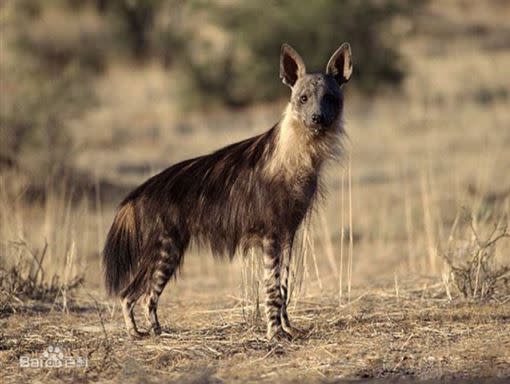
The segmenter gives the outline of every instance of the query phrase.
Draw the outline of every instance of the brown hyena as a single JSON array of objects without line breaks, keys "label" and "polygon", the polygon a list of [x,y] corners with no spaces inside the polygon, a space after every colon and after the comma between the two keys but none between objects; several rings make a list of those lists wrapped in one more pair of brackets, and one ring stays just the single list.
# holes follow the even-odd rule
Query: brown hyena
[{"label": "brown hyena", "polygon": [[352,71],[350,46],[345,42],[331,57],[324,73],[307,73],[303,61],[296,51],[286,44],[281,47],[280,74],[282,81],[292,89],[290,100],[281,121],[262,134],[228,146],[209,154],[178,163],[154,176],[130,193],[121,204],[107,237],[104,252],[105,281],[109,293],[120,297],[128,333],[134,337],[145,335],[138,331],[134,320],[133,309],[138,299],[144,297],[146,314],[155,335],[162,333],[156,312],[159,297],[168,281],[176,272],[191,241],[209,246],[213,254],[233,256],[238,251],[245,253],[251,247],[261,247],[264,257],[267,322],[267,338],[291,338],[295,333],[287,315],[289,266],[295,234],[322,190],[319,177],[325,161],[339,153],[343,133],[343,86],[350,78]]}]

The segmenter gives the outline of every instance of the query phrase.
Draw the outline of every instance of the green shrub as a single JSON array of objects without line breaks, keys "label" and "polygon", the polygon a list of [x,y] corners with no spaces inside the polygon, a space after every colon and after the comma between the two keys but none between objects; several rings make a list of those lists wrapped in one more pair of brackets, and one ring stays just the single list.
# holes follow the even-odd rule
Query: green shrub
[{"label": "green shrub", "polygon": [[68,125],[69,120],[79,115],[86,106],[90,104],[91,96],[90,89],[85,85],[87,81],[85,76],[75,67],[70,66],[57,76],[42,76],[35,68],[31,71],[19,70],[11,70],[10,84],[16,83],[15,87],[8,84],[3,85],[4,90],[10,88],[14,91],[0,101],[0,151],[5,157],[13,159],[36,178],[60,172],[64,168],[71,166],[70,161],[74,148]]},{"label": "green shrub", "polygon": [[207,42],[200,42],[191,29],[188,36],[189,42],[183,55],[183,68],[190,80],[191,92],[204,96],[201,101],[218,99],[231,106],[235,106],[278,98],[285,92],[278,79],[278,58],[281,42],[288,42],[302,54],[309,70],[314,71],[322,70],[333,51],[344,41],[349,41],[353,49],[356,85],[364,92],[371,93],[385,85],[398,85],[405,75],[402,62],[395,43],[384,38],[387,24],[394,16],[406,14],[415,6],[421,5],[422,1],[402,2],[393,0],[381,1],[353,1],[320,0],[304,3],[291,0],[281,0],[262,4],[247,0],[243,0],[231,5],[201,5],[208,15],[209,22],[227,33],[227,41],[222,50]]},{"label": "green shrub", "polygon": [[[78,117],[91,103],[93,99],[89,81],[91,75],[97,73],[100,62],[91,45],[86,49],[81,38],[73,40],[69,35],[80,37],[79,33],[62,36],[54,31],[62,32],[62,26],[55,26],[53,31],[44,28],[34,29],[17,27],[26,23],[35,23],[41,14],[24,10],[30,2],[25,1],[16,8],[8,23],[11,27],[2,43],[8,59],[1,61],[0,72],[2,97],[0,97],[0,155],[4,159],[3,164],[17,164],[30,175],[34,184],[44,183],[47,176],[60,173],[64,169],[72,166],[72,155],[75,150],[69,126],[71,120]],[[34,33],[42,29],[46,34]],[[45,26],[51,24],[46,21]]]}]

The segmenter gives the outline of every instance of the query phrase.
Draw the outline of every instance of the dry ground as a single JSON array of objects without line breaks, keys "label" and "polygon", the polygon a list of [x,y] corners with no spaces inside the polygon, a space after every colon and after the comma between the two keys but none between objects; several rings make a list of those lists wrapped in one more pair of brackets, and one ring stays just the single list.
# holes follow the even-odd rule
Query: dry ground
[{"label": "dry ground", "polygon": [[[210,298],[205,295],[191,295],[162,303],[160,314],[166,333],[162,337],[133,342],[124,334],[120,310],[112,310],[105,302],[94,303],[89,296],[74,300],[67,315],[50,304],[35,303],[22,308],[18,306],[16,314],[3,314],[0,348],[0,361],[4,378],[18,382],[39,381],[87,382],[99,380],[103,382],[255,382],[331,382],[350,379],[364,380],[373,379],[428,380],[446,382],[469,378],[483,382],[482,378],[510,378],[510,305],[499,303],[476,304],[464,302],[451,303],[439,296],[437,286],[416,290],[405,290],[396,296],[394,291],[386,289],[357,292],[355,301],[339,307],[335,298],[306,297],[291,313],[297,325],[307,331],[304,337],[286,344],[267,343],[262,322],[254,320],[243,310],[241,301],[227,297]],[[25,355],[39,357],[49,345],[59,345],[68,355],[88,357],[88,369],[19,369],[19,357]]]}]

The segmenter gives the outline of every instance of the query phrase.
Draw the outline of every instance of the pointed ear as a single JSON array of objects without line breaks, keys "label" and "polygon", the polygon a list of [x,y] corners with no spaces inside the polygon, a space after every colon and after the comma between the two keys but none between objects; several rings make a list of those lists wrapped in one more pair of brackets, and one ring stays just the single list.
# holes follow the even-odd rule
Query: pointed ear
[{"label": "pointed ear", "polygon": [[299,54],[288,44],[284,43],[281,48],[280,65],[280,78],[282,79],[283,83],[291,87],[295,84],[298,79],[303,76],[306,72],[305,66],[303,61]]},{"label": "pointed ear", "polygon": [[351,49],[349,43],[343,43],[333,54],[329,60],[326,69],[326,73],[333,76],[337,80],[340,85],[342,85],[347,82],[350,78],[353,70],[351,59]]}]

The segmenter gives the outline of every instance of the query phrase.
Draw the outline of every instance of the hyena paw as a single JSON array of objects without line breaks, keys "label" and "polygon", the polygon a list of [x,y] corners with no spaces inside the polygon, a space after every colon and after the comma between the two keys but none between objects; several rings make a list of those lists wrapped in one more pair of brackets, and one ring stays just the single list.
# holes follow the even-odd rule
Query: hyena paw
[{"label": "hyena paw", "polygon": [[306,331],[296,327],[289,324],[283,326],[284,331],[292,336],[292,339],[300,338],[306,334]]},{"label": "hyena paw", "polygon": [[143,332],[139,331],[136,329],[131,329],[127,331],[129,336],[132,340],[137,340],[145,338],[149,336],[150,335],[149,332]]},{"label": "hyena paw", "polygon": [[152,327],[152,331],[155,337],[156,336],[160,336],[162,333],[162,331],[161,326],[157,325]]},{"label": "hyena paw", "polygon": [[282,328],[283,327],[279,327],[274,329],[269,330],[267,336],[269,341],[279,341],[277,342],[286,341],[291,341],[293,338],[293,336]]}]

